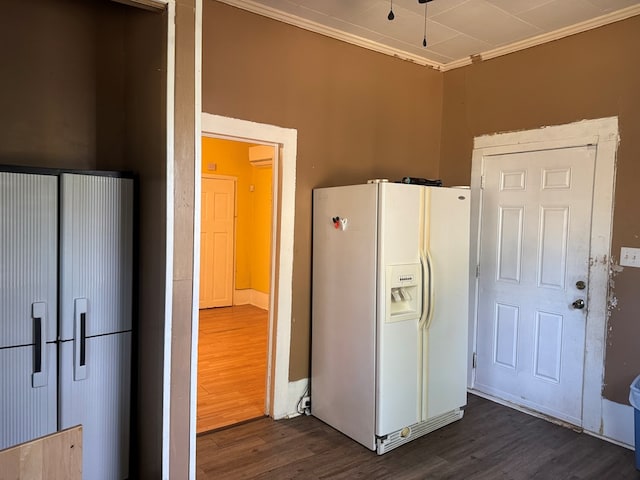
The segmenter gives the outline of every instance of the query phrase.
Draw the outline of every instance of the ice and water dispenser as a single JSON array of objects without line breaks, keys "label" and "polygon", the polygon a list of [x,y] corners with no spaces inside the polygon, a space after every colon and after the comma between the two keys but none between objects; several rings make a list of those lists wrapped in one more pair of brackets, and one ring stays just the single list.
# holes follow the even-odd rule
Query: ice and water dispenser
[{"label": "ice and water dispenser", "polygon": [[387,267],[387,280],[386,284],[388,304],[386,319],[387,322],[392,322],[416,319],[421,316],[422,300],[421,264],[404,264],[402,265],[392,265]]}]

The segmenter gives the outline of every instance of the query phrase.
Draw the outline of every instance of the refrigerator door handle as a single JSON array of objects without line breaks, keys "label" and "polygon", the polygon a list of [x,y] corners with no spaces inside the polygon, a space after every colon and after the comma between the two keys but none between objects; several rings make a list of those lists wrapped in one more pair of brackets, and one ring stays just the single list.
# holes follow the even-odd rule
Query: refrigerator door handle
[{"label": "refrigerator door handle", "polygon": [[433,319],[434,306],[435,298],[433,285],[434,281],[433,270],[433,261],[429,250],[428,249],[424,252],[426,260],[426,279],[424,280],[425,288],[425,295],[428,300],[428,305],[426,312],[424,323],[422,323],[421,327],[428,330]]},{"label": "refrigerator door handle", "polygon": [[427,268],[427,262],[428,262],[426,254],[423,250],[420,250],[420,260],[422,272],[422,296],[421,315],[419,320],[418,327],[421,331],[423,329],[427,321],[427,317],[428,313],[427,308],[427,299],[429,295],[429,280]]},{"label": "refrigerator door handle", "polygon": [[46,326],[46,303],[42,302],[36,302],[32,304],[32,316],[34,328],[34,362],[32,378],[32,388],[42,387],[47,385],[47,371],[46,338],[47,329]]},{"label": "refrigerator door handle", "polygon": [[88,309],[88,302],[86,298],[76,298],[74,305],[74,351],[73,355],[74,361],[74,380],[79,381],[87,378],[86,353],[86,324]]}]

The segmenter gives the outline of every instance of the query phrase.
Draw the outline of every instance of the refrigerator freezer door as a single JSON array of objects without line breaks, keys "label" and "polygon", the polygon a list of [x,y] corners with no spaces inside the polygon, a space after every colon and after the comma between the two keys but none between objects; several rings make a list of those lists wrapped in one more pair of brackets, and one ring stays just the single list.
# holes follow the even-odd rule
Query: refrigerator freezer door
[{"label": "refrigerator freezer door", "polygon": [[[45,341],[55,341],[57,325],[57,234],[58,230],[57,201],[57,178],[53,176],[4,172],[0,173],[0,348],[34,344],[38,329],[33,314],[33,303],[44,303],[46,320],[43,333]],[[4,369],[4,364],[0,364],[0,369]]]},{"label": "refrigerator freezer door", "polygon": [[377,218],[377,184],[318,189],[314,190],[312,304],[311,410],[312,414],[370,449],[375,450],[375,358]]},{"label": "refrigerator freezer door", "polygon": [[86,337],[131,330],[132,280],[133,179],[75,174],[62,174],[61,179],[61,270],[60,277],[61,299],[61,340],[71,340],[74,336],[74,320],[75,298],[87,298]]},{"label": "refrigerator freezer door", "polygon": [[[419,419],[421,404],[421,394],[419,368],[420,360],[418,326],[422,311],[422,279],[420,263],[420,247],[422,226],[424,186],[384,183],[379,185],[380,193],[378,232],[379,236],[378,259],[380,267],[378,274],[378,304],[379,320],[377,324],[377,394],[376,435],[382,436],[417,423]],[[392,315],[386,315],[398,301],[394,296],[394,291],[408,304],[417,295],[420,301],[412,308],[413,314],[401,315],[402,321],[384,321]],[[406,289],[396,289],[406,281]],[[399,276],[388,272],[400,272]]]},{"label": "refrigerator freezer door", "polygon": [[32,346],[26,346],[0,349],[0,365],[2,369],[0,373],[0,450],[21,443],[55,432],[57,428],[56,415],[57,406],[56,359],[56,344],[47,344],[44,351],[47,356],[46,385],[34,388],[32,384],[32,368],[34,357]]},{"label": "refrigerator freezer door", "polygon": [[87,375],[85,380],[74,381],[74,341],[60,342],[60,429],[68,428],[79,424],[83,424],[83,478],[95,480],[106,479],[120,479],[128,477],[129,453],[130,408],[131,332],[88,338],[86,342],[86,361]]}]

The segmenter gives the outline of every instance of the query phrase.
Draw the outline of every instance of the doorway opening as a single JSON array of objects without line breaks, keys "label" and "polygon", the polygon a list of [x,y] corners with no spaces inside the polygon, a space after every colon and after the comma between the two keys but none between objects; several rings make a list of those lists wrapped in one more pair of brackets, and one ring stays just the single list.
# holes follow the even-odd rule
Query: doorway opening
[{"label": "doorway opening", "polygon": [[198,361],[197,434],[263,416],[266,412],[266,397],[268,341],[268,318],[271,274],[272,199],[274,147],[206,136],[202,140],[199,326]]},{"label": "doorway opening", "polygon": [[[604,364],[605,325],[607,316],[607,296],[618,127],[617,118],[613,117],[527,131],[482,136],[475,139],[472,163],[472,183],[471,268],[474,272],[470,286],[469,386],[474,392],[501,403],[541,416],[549,415],[581,426],[585,430],[597,435],[606,414],[601,393]],[[539,383],[551,390],[563,384],[562,352],[569,348],[580,348],[581,359],[569,389],[576,392],[575,415],[566,417],[543,407],[553,394],[530,403],[528,392],[540,393]],[[585,215],[592,222],[585,232],[573,232],[572,197],[562,198],[563,192],[569,192],[591,161],[591,173],[577,199],[590,205]],[[518,287],[527,283],[529,294],[522,296],[522,305],[516,303],[514,295],[501,301],[499,291]],[[577,320],[582,321],[581,346],[571,346],[572,335],[563,335],[568,325]],[[572,237],[587,250],[571,265],[572,257],[581,252],[571,250]],[[556,308],[546,302],[551,293],[561,295]],[[526,194],[536,196],[532,203],[525,199]],[[535,289],[548,292],[537,296]],[[522,200],[517,198],[517,192],[523,192]]]},{"label": "doorway opening", "polygon": [[[292,321],[292,286],[296,172],[297,130],[210,114],[201,113],[201,130],[198,134],[198,150],[200,146],[201,136],[209,136],[274,147],[273,174],[273,199],[271,253],[271,271],[268,322],[268,339],[266,399],[265,411],[271,418],[280,419],[296,413],[296,405],[301,395],[299,383],[289,382],[289,359]],[[199,329],[200,222],[196,221],[194,227],[194,285],[192,311],[191,366],[190,419],[190,468],[193,472],[195,467],[197,394],[197,373]],[[195,194],[194,215],[198,220],[201,215],[201,163],[195,166]],[[201,158],[201,152],[197,151],[196,158]]]}]

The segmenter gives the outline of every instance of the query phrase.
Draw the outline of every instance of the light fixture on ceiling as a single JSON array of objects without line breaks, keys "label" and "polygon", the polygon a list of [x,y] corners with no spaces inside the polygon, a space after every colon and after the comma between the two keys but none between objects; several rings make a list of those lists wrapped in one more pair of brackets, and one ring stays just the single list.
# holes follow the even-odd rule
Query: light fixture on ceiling
[{"label": "light fixture on ceiling", "polygon": [[[425,47],[427,46],[426,30],[427,24],[427,3],[433,0],[418,0],[418,4],[425,4],[424,23],[424,33],[422,45]],[[394,20],[395,16],[393,9],[393,0],[390,0],[390,10],[387,17],[389,21]]]}]

